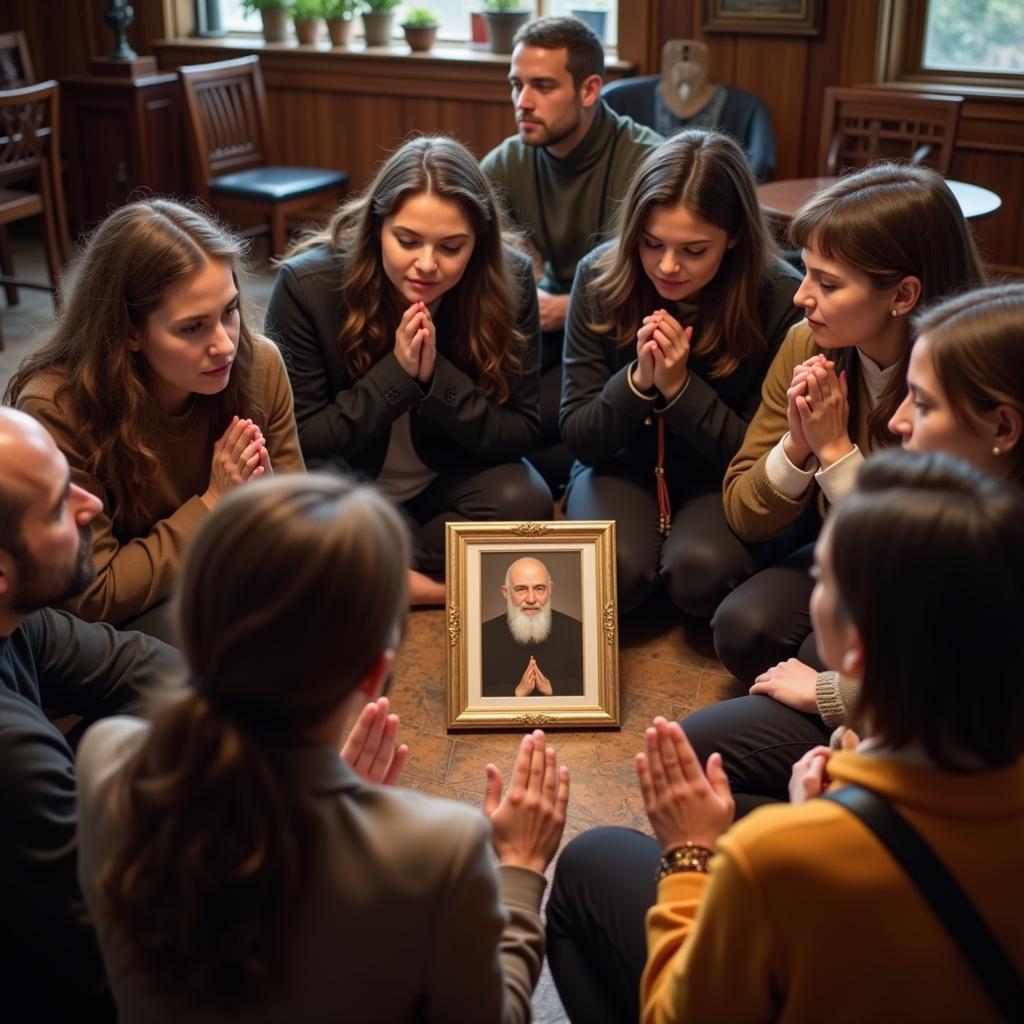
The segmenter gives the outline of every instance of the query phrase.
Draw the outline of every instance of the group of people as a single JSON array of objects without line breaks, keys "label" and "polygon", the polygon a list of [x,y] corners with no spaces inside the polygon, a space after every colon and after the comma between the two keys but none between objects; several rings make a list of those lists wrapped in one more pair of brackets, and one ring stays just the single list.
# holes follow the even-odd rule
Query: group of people
[{"label": "group of people", "polygon": [[[53,334],[18,367],[0,410],[0,848],[8,915],[3,952],[10,1007],[32,1013],[126,1020],[526,1020],[546,949],[539,904],[565,825],[570,776],[539,729],[521,740],[507,791],[497,765],[486,766],[484,814],[396,787],[407,753],[385,693],[409,605],[441,603],[445,521],[547,520],[563,487],[567,518],[616,521],[619,610],[638,610],[660,586],[684,613],[710,619],[720,659],[752,692],[675,722],[655,718],[635,767],[654,837],[618,828],[585,832],[562,851],[547,911],[546,955],[571,1020],[1012,1020],[1020,1003],[1024,936],[1010,893],[1024,846],[1024,655],[1014,633],[1024,607],[1024,285],[989,285],[970,230],[942,177],[924,168],[882,163],[846,177],[809,201],[790,225],[805,273],[783,261],[764,222],[745,152],[724,133],[687,129],[664,141],[603,104],[601,43],[575,19],[544,18],[520,30],[509,70],[519,132],[480,161],[450,137],[410,139],[320,233],[299,240],[279,267],[261,336],[246,315],[241,243],[200,209],[159,197],[118,208],[94,231],[75,264]],[[990,938],[982,972],[885,848],[831,796],[857,785],[898,808],[940,855]],[[551,592],[543,565],[522,558],[502,588],[529,643]],[[559,682],[535,667],[508,687],[545,695]],[[82,715],[86,736],[58,731],[52,713]]]}]

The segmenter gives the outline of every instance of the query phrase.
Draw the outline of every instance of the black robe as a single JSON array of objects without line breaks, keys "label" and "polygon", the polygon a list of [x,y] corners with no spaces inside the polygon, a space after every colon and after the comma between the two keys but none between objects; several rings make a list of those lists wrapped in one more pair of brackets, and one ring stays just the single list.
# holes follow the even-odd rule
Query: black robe
[{"label": "black robe", "polygon": [[[531,657],[535,658],[538,668],[551,682],[552,696],[583,696],[582,622],[552,609],[552,627],[547,639],[541,643],[520,644],[512,636],[505,613],[487,621],[482,626],[482,695],[486,697],[513,697]],[[545,696],[536,689],[529,696]]]}]

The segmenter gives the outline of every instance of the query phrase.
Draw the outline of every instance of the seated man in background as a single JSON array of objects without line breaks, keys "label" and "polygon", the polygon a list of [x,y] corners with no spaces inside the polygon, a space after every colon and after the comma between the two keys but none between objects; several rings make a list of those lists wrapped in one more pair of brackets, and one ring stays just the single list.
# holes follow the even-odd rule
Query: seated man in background
[{"label": "seated man in background", "polygon": [[598,36],[586,25],[575,18],[549,17],[530,21],[517,33],[509,73],[518,131],[486,155],[481,164],[484,174],[497,186],[514,220],[527,232],[543,266],[538,291],[542,335],[541,442],[530,458],[555,494],[564,484],[573,459],[559,442],[558,414],[561,386],[562,336],[576,264],[602,239],[633,170],[663,139],[655,132],[613,112],[600,98],[604,71],[604,51]]},{"label": "seated man in background", "polygon": [[114,1014],[92,928],[81,920],[77,868],[74,754],[67,740],[43,711],[78,715],[90,720],[122,711],[139,697],[142,689],[181,668],[176,650],[140,633],[116,631],[108,625],[87,623],[47,606],[81,593],[94,577],[90,523],[102,507],[97,497],[71,483],[67,461],[43,426],[27,415],[4,407],[0,411],[0,897],[5,913],[0,945],[5,1020],[114,1020]]}]

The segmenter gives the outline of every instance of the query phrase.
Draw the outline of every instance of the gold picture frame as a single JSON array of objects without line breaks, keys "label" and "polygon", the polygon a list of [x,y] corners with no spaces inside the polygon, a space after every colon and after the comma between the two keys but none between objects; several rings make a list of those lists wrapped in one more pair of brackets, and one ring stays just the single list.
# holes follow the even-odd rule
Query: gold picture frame
[{"label": "gold picture frame", "polygon": [[[448,729],[553,728],[615,728],[619,727],[618,630],[615,566],[615,523],[608,521],[500,523],[450,522],[446,528],[448,683]],[[543,582],[546,574],[551,586],[537,586],[541,596],[524,596],[527,583]],[[530,687],[533,692],[517,695],[516,691]],[[547,631],[533,618],[550,624]]]}]

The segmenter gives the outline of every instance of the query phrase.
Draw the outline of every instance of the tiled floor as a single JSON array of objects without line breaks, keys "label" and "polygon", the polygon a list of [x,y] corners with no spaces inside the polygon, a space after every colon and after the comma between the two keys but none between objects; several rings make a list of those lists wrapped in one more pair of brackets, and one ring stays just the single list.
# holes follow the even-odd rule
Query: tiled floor
[{"label": "tiled floor", "polygon": [[[632,757],[641,747],[644,728],[656,714],[681,718],[693,709],[739,693],[738,685],[715,659],[706,624],[683,619],[665,600],[657,600],[620,622],[621,731],[551,733],[560,760],[571,768],[571,795],[565,841],[599,823],[648,829],[635,779]],[[412,611],[390,694],[402,721],[402,735],[412,749],[404,780],[408,786],[438,796],[479,804],[482,796],[485,764],[494,760],[508,777],[519,735],[500,732],[446,733],[446,650],[443,612],[439,609]],[[4,384],[19,360],[52,321],[51,299],[43,293],[23,292],[21,305],[14,310],[0,309],[7,348],[0,355],[0,384]],[[535,1019],[543,1024],[555,1024],[566,1019],[549,976],[546,971],[534,1000]],[[15,250],[20,270],[41,272],[41,261],[24,239]],[[253,275],[251,297],[261,311],[273,277],[263,270]]]}]

